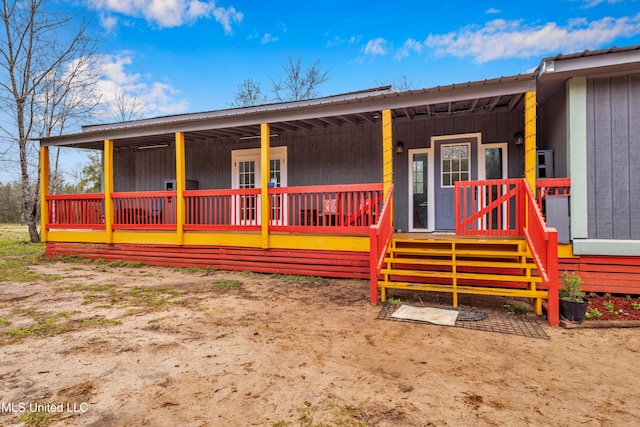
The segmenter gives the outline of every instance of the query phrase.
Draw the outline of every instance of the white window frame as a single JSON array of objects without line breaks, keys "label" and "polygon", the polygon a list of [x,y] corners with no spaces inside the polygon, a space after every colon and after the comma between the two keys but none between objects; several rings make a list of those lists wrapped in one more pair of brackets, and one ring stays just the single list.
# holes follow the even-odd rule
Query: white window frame
[{"label": "white window frame", "polygon": [[[442,143],[440,146],[440,184],[441,188],[452,188],[455,186],[455,182],[445,186],[443,181],[444,173],[443,161],[444,163],[443,149],[448,146],[467,146],[468,158],[468,167],[467,174],[468,176],[467,181],[471,180],[472,172],[472,149],[471,142],[452,142],[450,143]],[[449,171],[450,177],[452,171]]]}]

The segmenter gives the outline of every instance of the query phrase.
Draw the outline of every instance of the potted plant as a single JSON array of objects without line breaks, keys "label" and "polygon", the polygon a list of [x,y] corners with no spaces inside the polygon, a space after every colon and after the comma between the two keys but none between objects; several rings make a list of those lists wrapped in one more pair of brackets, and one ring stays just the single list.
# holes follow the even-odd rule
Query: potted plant
[{"label": "potted plant", "polygon": [[581,289],[582,285],[582,281],[578,274],[574,272],[569,274],[565,271],[562,276],[562,280],[564,285],[559,291],[560,313],[561,317],[570,322],[575,323],[583,323],[587,309],[589,303]]}]

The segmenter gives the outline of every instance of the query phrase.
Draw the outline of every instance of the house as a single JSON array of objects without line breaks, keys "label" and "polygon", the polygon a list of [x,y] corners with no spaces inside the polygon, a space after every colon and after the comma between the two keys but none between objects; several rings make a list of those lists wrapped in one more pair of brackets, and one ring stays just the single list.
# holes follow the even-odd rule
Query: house
[{"label": "house", "polygon": [[[559,271],[566,269],[585,273],[589,290],[640,293],[634,269],[640,267],[640,218],[632,191],[640,186],[636,165],[640,165],[639,117],[640,47],[627,47],[546,58],[533,73],[397,93],[386,87],[309,100],[88,126],[79,133],[41,139],[42,236],[48,255],[79,255],[98,258],[135,260],[158,265],[207,266],[229,269],[370,279],[372,303],[385,299],[387,289],[400,288],[450,292],[455,306],[460,293],[530,297],[539,315],[546,303],[550,324],[558,324],[557,293]],[[48,195],[48,148],[52,146],[102,149],[104,162],[104,192],[100,194]],[[627,279],[623,285],[609,283],[618,277]],[[548,226],[543,213],[559,232]]]}]

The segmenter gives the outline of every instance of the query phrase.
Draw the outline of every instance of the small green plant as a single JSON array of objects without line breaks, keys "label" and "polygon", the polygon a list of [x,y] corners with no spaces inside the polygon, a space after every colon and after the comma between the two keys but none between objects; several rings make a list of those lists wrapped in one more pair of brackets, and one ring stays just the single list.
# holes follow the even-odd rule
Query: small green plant
[{"label": "small green plant", "polygon": [[613,312],[615,309],[614,303],[610,301],[603,301],[603,304],[606,309],[609,313]]},{"label": "small green plant", "polygon": [[391,297],[387,299],[388,303],[392,305],[401,305],[402,303],[401,299],[399,298],[397,298]]},{"label": "small green plant", "polygon": [[291,424],[292,423],[281,419],[272,423],[272,427],[284,427]]},{"label": "small green plant", "polygon": [[109,267],[116,268],[120,267],[129,268],[138,268],[142,266],[143,264],[139,262],[130,261],[118,260],[116,261],[110,262],[106,265]]},{"label": "small green plant", "polygon": [[562,280],[564,285],[559,291],[559,295],[560,299],[567,301],[582,302],[584,301],[584,293],[581,291],[582,281],[578,274],[574,272],[570,274],[565,271],[562,276]]},{"label": "small green plant", "polygon": [[611,293],[606,293],[603,295],[604,299],[609,300],[610,300],[612,296]]},{"label": "small green plant", "polygon": [[219,289],[233,290],[237,290],[241,288],[242,284],[242,282],[238,280],[234,279],[221,279],[214,280],[212,283],[213,286]]},{"label": "small green plant", "polygon": [[508,303],[503,305],[503,308],[506,312],[517,315],[522,315],[527,314],[525,313],[529,311],[529,307],[525,305]]},{"label": "small green plant", "polygon": [[27,411],[20,416],[19,421],[24,424],[31,427],[39,427],[48,425],[51,421],[49,413],[44,411]]},{"label": "small green plant", "polygon": [[595,318],[599,318],[603,316],[602,312],[601,312],[596,308],[590,308],[585,315],[586,318],[588,319]]},{"label": "small green plant", "polygon": [[627,301],[631,301],[632,299],[631,295],[626,295],[625,298]]},{"label": "small green plant", "polygon": [[631,304],[632,308],[637,309],[635,310],[640,310],[640,303],[638,303],[632,302]]}]

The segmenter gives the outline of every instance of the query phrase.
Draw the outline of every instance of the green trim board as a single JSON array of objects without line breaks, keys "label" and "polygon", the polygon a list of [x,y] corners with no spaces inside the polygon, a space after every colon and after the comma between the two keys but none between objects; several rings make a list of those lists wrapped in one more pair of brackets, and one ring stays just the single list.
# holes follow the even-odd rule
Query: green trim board
[{"label": "green trim board", "polygon": [[592,255],[615,256],[640,256],[640,240],[624,240],[602,239],[575,239],[573,242],[573,251],[574,255]]},{"label": "green trim board", "polygon": [[585,76],[569,78],[566,85],[567,97],[566,119],[567,123],[566,132],[567,171],[572,180],[570,204],[571,212],[571,238],[576,239],[588,238],[588,211],[584,207],[588,206],[588,193],[587,184],[588,180],[587,159],[587,80]]}]

